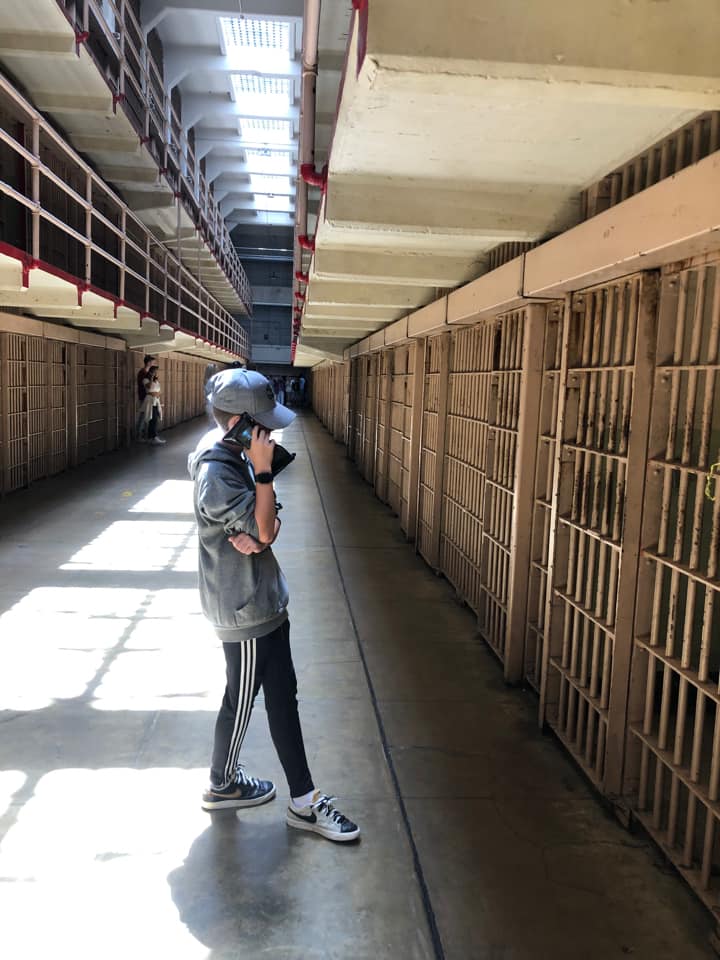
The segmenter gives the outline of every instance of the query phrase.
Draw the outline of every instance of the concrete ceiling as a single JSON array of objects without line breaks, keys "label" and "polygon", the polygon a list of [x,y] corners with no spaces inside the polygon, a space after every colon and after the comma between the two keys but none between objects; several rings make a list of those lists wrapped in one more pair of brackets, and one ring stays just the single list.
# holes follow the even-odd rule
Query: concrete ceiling
[{"label": "concrete ceiling", "polygon": [[[658,3],[611,0],[551,0],[529,6],[524,0],[454,0],[423,6],[422,17],[411,0],[371,3],[365,17],[354,16],[340,105],[331,149],[327,189],[320,214],[303,318],[302,348],[336,354],[357,339],[360,318],[372,331],[485,272],[487,251],[503,242],[540,240],[579,222],[581,191],[703,111],[720,108],[720,68],[715,54],[720,40],[720,9],[714,0],[668,0]],[[337,35],[336,10],[321,9],[321,36]],[[330,84],[318,82],[325,105],[330,101]]]},{"label": "concrete ceiling", "polygon": [[[166,82],[181,90],[183,125],[193,129],[198,155],[205,157],[207,174],[218,194],[217,180],[222,180],[223,212],[230,229],[243,224],[263,223],[280,227],[294,224],[294,199],[297,174],[303,0],[257,0],[241,4],[219,0],[201,8],[200,3],[180,2],[161,3],[145,0],[143,7],[144,29],[156,28],[163,45]],[[245,49],[234,52],[223,43],[220,17],[288,25],[290,46],[285,54]],[[317,127],[320,151],[327,151],[335,113],[335,104],[345,39],[342,34],[349,18],[344,3],[327,3],[331,37],[337,33],[339,46],[329,51],[332,78],[318,104]],[[265,181],[266,194],[254,190],[249,176],[251,164],[246,149],[287,153],[292,186],[288,192],[285,176],[274,191]],[[233,76],[241,74],[279,79],[287,83],[288,91],[285,106],[263,105],[262,98],[242,101],[233,89]],[[261,132],[242,129],[242,118],[283,120],[288,135],[267,137]],[[311,211],[315,215],[320,198],[317,192],[310,196]],[[274,176],[274,172],[263,169],[256,159],[254,172]],[[278,202],[278,196],[291,197],[288,203]]]}]

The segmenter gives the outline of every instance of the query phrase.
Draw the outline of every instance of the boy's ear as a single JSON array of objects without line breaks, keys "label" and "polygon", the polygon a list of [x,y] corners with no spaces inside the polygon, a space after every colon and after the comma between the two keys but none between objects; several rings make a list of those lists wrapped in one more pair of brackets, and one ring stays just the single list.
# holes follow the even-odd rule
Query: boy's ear
[{"label": "boy's ear", "polygon": [[229,419],[228,424],[228,430],[232,428],[240,419],[240,415],[234,415]]}]

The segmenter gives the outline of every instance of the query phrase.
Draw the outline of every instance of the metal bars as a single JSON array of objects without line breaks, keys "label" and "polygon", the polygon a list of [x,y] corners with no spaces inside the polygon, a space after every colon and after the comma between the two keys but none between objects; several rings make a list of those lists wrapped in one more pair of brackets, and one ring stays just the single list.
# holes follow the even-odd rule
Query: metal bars
[{"label": "metal bars", "polygon": [[[135,417],[135,375],[141,363],[140,356],[103,346],[81,344],[38,336],[0,331],[0,494],[6,494],[127,443]],[[207,362],[176,356],[162,358],[164,426],[168,427],[204,412],[204,375]]]},{"label": "metal bars", "polygon": [[711,465],[720,461],[720,271],[717,262],[708,261],[680,271],[667,271],[662,279],[652,421],[650,438],[629,713],[631,740],[623,786],[633,808],[706,903],[715,910],[720,904],[718,828],[720,776],[720,587],[718,563],[720,544],[720,492],[711,476]]},{"label": "metal bars", "polygon": [[[558,415],[554,501],[556,505],[552,563],[553,575],[544,615],[547,676],[544,680],[543,719],[547,720],[599,788],[604,786],[606,771],[606,745],[612,685],[627,687],[627,675],[612,671],[616,644],[627,644],[627,637],[619,638],[616,630],[621,573],[634,580],[634,570],[623,566],[623,534],[629,466],[628,454],[637,365],[646,362],[646,351],[636,351],[642,288],[641,278],[634,278],[574,296],[565,313],[564,357],[561,361],[563,380]],[[633,510],[641,510],[641,500],[632,503]],[[633,429],[643,430],[643,424],[637,421]]]},{"label": "metal bars", "polygon": [[[28,172],[24,191],[0,179],[0,196],[17,211],[15,233],[3,234],[4,253],[22,262],[25,271],[46,266],[77,286],[79,299],[90,289],[108,297],[108,306],[133,308],[141,315],[192,333],[245,358],[249,354],[248,336],[242,327],[121,201],[5,79],[0,74],[0,106],[13,123],[0,130],[0,155],[8,153],[7,169],[23,165]],[[28,300],[23,289],[17,289],[18,307]],[[29,218],[28,236],[22,225]],[[4,291],[6,303],[10,291]]]},{"label": "metal bars", "polygon": [[446,461],[444,480],[444,522],[441,534],[441,565],[444,573],[473,609],[479,613],[483,603],[480,566],[487,468],[488,427],[490,420],[491,390],[494,350],[497,328],[493,322],[452,332],[453,345],[449,384]]},{"label": "metal bars", "polygon": [[513,506],[522,369],[521,362],[525,329],[525,313],[517,312],[501,318],[495,332],[492,360],[492,373],[489,379],[486,471],[480,563],[481,604],[478,612],[480,633],[503,662],[506,654],[512,510]]},{"label": "metal bars", "polygon": [[[539,721],[550,725],[592,781],[626,818],[634,811],[710,908],[720,909],[720,430],[720,259],[709,255],[657,273],[640,274],[567,296],[564,302],[538,306],[417,341],[411,410],[408,502],[420,553],[452,582],[461,598],[477,611],[483,636],[503,661],[508,680],[524,678],[539,694]],[[352,359],[351,420],[378,400],[367,376],[379,367],[376,353]],[[395,348],[393,380],[402,376],[402,354]],[[523,522],[529,529],[529,543],[521,543]],[[363,424],[362,449],[371,441]],[[400,410],[399,389],[390,408]]]},{"label": "metal bars", "polygon": [[636,194],[720,149],[720,112],[716,111],[703,114],[588,188],[582,195],[583,219],[588,219]]},{"label": "metal bars", "polygon": [[250,285],[237,255],[219,206],[201,169],[200,159],[195,152],[164,82],[163,71],[153,57],[132,4],[125,0],[57,0],[59,6],[97,65],[112,92],[114,105],[119,104],[138,135],[139,142],[146,145],[173,192],[184,203],[203,237],[249,312],[252,304]]}]

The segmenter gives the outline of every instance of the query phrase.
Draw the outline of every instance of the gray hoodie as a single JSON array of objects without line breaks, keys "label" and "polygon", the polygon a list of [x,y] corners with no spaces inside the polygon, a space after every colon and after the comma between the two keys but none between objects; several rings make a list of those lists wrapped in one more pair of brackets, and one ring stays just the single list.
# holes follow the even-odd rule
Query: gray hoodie
[{"label": "gray hoodie", "polygon": [[255,516],[255,487],[251,467],[243,455],[222,442],[222,431],[218,429],[205,434],[188,460],[188,469],[194,481],[194,505],[199,537],[199,585],[203,612],[224,642],[240,641],[269,634],[287,619],[288,590],[286,581],[271,548],[248,556],[239,553],[228,540],[229,535],[242,532],[259,537]]}]

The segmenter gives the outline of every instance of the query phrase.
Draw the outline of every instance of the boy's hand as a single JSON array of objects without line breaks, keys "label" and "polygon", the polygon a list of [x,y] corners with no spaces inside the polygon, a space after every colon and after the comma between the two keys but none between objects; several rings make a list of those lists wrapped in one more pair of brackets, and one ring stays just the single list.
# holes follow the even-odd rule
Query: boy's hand
[{"label": "boy's hand", "polygon": [[272,466],[273,453],[275,442],[270,437],[270,431],[258,425],[253,428],[251,444],[249,449],[247,455],[251,462],[255,473],[271,472]]},{"label": "boy's hand", "polygon": [[245,533],[238,533],[228,538],[233,547],[239,552],[244,555],[250,555],[259,553],[266,549],[266,545],[260,543],[250,535]]}]

